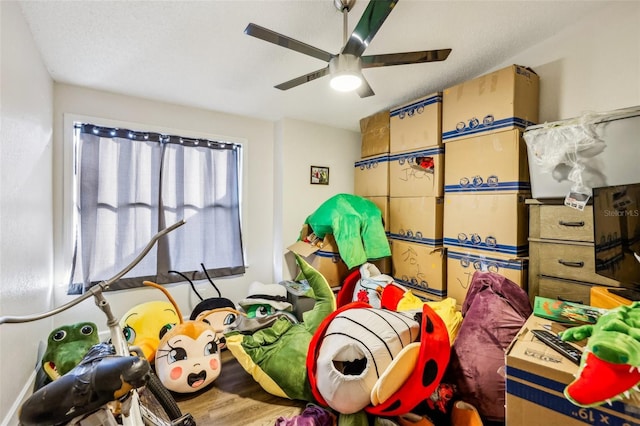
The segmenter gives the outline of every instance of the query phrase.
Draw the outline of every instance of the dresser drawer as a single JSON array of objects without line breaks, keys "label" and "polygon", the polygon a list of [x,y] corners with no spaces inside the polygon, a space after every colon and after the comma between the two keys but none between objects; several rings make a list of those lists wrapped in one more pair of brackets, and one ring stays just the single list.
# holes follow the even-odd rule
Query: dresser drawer
[{"label": "dresser drawer", "polygon": [[530,237],[534,239],[546,239],[591,242],[593,241],[593,220],[592,216],[593,208],[590,204],[582,211],[562,205],[530,205]]},{"label": "dresser drawer", "polygon": [[595,273],[595,268],[594,249],[592,244],[569,244],[545,242],[539,242],[531,241],[530,248],[532,263],[536,263],[536,269],[535,273],[540,276],[549,276],[572,280],[611,286],[619,286],[618,282],[599,275]]},{"label": "dresser drawer", "polygon": [[551,277],[540,276],[538,280],[538,295],[543,297],[588,305],[590,305],[590,292],[593,285],[586,283],[577,281],[563,280]]}]

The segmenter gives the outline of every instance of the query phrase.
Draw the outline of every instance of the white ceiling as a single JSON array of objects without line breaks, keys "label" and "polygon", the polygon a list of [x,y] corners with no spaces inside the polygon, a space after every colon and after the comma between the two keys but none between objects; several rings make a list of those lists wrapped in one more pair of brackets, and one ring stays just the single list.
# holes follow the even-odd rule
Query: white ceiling
[{"label": "white ceiling", "polygon": [[[55,81],[156,100],[276,121],[287,117],[359,131],[359,120],[378,111],[391,108],[482,74],[505,62],[519,51],[539,43],[606,5],[607,1],[482,1],[462,1],[400,0],[366,50],[365,55],[452,48],[449,58],[443,62],[372,68],[363,71],[376,95],[362,100],[356,93],[338,93],[330,89],[328,76],[285,91],[274,89],[274,85],[324,67],[325,62],[244,34],[245,27],[251,22],[332,53],[339,53],[343,43],[342,15],[330,0],[302,0],[114,1],[21,1],[21,6],[49,72]],[[349,35],[369,1],[358,0],[349,15]]]}]

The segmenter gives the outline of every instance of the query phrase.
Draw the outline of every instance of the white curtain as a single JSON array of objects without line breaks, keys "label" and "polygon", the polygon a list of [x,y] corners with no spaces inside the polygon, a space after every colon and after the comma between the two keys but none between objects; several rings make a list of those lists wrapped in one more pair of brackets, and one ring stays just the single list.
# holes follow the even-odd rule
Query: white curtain
[{"label": "white curtain", "polygon": [[187,223],[161,239],[147,256],[110,289],[122,289],[141,285],[144,279],[165,283],[181,279],[168,271],[177,270],[195,279],[206,278],[200,264],[205,266],[209,275],[215,277],[245,273],[240,226],[239,181],[240,146],[236,144],[101,127],[84,124],[76,126],[76,199],[77,221],[75,255],[69,293],[79,293],[99,281],[112,277],[134,259],[158,231],[183,219]]}]

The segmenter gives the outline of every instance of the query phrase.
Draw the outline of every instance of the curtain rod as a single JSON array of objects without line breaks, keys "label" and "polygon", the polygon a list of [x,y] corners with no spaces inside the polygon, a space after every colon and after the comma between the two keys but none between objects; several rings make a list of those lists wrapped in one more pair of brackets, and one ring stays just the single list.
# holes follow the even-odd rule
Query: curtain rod
[{"label": "curtain rod", "polygon": [[195,138],[164,134],[154,132],[140,131],[134,131],[129,129],[105,127],[86,123],[77,123],[73,126],[82,133],[91,134],[102,137],[113,138],[120,138],[138,141],[144,141],[179,144],[191,146],[199,146],[212,148],[233,150],[241,146],[232,142],[218,141],[201,138]]}]

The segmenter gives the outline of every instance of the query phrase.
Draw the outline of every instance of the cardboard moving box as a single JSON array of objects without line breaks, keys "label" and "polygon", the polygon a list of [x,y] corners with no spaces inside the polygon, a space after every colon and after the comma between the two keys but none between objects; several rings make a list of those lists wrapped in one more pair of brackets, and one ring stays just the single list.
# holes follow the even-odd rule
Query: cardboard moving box
[{"label": "cardboard moving box", "polygon": [[386,110],[364,118],[360,120],[361,136],[361,157],[364,158],[388,153],[390,148],[390,112]]},{"label": "cardboard moving box", "polygon": [[391,110],[390,115],[390,152],[395,153],[418,150],[441,145],[442,141],[441,135],[442,131],[441,113],[442,113],[442,93],[436,93]]},{"label": "cardboard moving box", "polygon": [[520,130],[514,129],[485,135],[481,135],[447,143],[446,148],[446,162],[444,184],[444,193],[457,192],[528,192],[530,188],[526,146]]},{"label": "cardboard moving box", "polygon": [[623,426],[640,425],[640,400],[637,393],[632,393],[632,399],[624,400],[589,408],[585,408],[574,405],[563,394],[565,387],[574,380],[574,376],[578,370],[577,366],[535,338],[531,332],[532,329],[541,329],[556,330],[557,323],[531,315],[508,349],[506,355],[506,425],[511,426],[531,426],[546,425],[579,426],[585,424],[603,426]]},{"label": "cardboard moving box", "polygon": [[437,147],[423,150],[389,155],[389,193],[390,197],[415,197],[430,196],[439,197],[444,194],[443,182],[444,178],[444,147]]},{"label": "cardboard moving box", "polygon": [[354,194],[365,197],[389,196],[389,155],[382,155],[374,157],[360,160],[354,163]]},{"label": "cardboard moving box", "polygon": [[344,280],[349,273],[349,269],[340,256],[337,244],[332,234],[326,234],[322,240],[316,244],[312,244],[304,240],[314,231],[306,223],[301,230],[300,240],[286,248],[304,257],[306,261],[326,278],[330,286],[334,287],[341,286]]},{"label": "cardboard moving box", "polygon": [[445,197],[443,233],[445,246],[462,249],[472,249],[492,253],[496,253],[519,256],[526,256],[528,252],[528,210],[525,202],[528,194],[494,193],[472,193],[468,194],[448,193]]},{"label": "cardboard moving box", "polygon": [[528,68],[517,65],[512,65],[502,69],[476,78],[444,90],[443,95],[443,109],[442,138],[445,144],[450,141],[493,132],[516,128],[524,130],[528,126],[538,123],[539,85],[539,78],[535,72]]},{"label": "cardboard moving box", "polygon": [[391,197],[389,200],[389,213],[390,219],[389,236],[394,239],[420,243],[433,246],[441,246],[443,243],[443,215],[444,199],[441,197]]},{"label": "cardboard moving box", "polygon": [[420,290],[428,295],[440,298],[447,296],[446,279],[446,251],[441,247],[435,247],[417,243],[404,241],[400,240],[390,239],[392,255],[392,276],[400,283],[410,288]]}]

